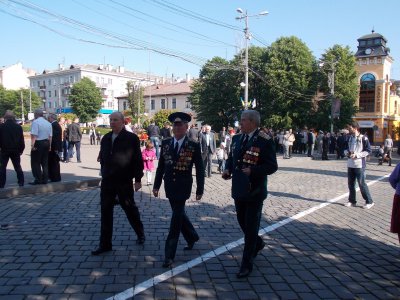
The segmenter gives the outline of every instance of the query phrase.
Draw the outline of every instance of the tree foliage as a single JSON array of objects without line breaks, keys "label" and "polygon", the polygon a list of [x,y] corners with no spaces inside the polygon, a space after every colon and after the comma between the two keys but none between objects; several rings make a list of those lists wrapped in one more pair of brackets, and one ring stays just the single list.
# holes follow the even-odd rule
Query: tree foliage
[{"label": "tree foliage", "polygon": [[138,123],[139,117],[143,117],[142,116],[145,111],[145,105],[143,96],[144,94],[144,88],[139,85],[136,84],[132,81],[128,81],[126,85],[126,87],[128,94],[127,100],[129,108],[130,109],[125,112],[132,117],[133,123]]},{"label": "tree foliage", "polygon": [[156,125],[160,128],[162,128],[166,122],[169,122],[168,117],[171,113],[175,112],[175,110],[161,109],[161,110],[154,114],[154,115],[151,119],[151,121],[154,121]]},{"label": "tree foliage", "polygon": [[101,107],[102,100],[102,96],[100,90],[93,81],[86,77],[85,76],[82,80],[74,84],[71,90],[71,94],[69,96],[69,100],[74,112],[79,118],[81,122],[88,122],[94,120],[98,114]]},{"label": "tree foliage", "polygon": [[[42,101],[40,97],[35,93],[31,93],[29,89],[11,90],[6,89],[0,84],[0,116],[3,116],[7,110],[12,110],[17,118],[21,118],[22,114],[23,114],[26,121],[27,119],[30,107],[30,101],[31,103],[32,111],[42,106]],[[21,105],[21,92],[22,94],[23,105]],[[31,99],[31,101],[28,100]]]}]

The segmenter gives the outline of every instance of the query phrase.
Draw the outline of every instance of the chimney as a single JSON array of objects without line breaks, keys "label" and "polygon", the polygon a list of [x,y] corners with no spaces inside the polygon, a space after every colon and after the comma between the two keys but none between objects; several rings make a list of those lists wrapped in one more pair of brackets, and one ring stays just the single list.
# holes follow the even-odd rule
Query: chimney
[{"label": "chimney", "polygon": [[118,68],[118,72],[122,74],[124,73],[124,66],[119,66]]},{"label": "chimney", "polygon": [[111,64],[107,64],[107,71],[112,71],[113,67]]},{"label": "chimney", "polygon": [[190,82],[191,80],[191,75],[188,73],[186,73],[186,82]]},{"label": "chimney", "polygon": [[62,64],[58,64],[58,70],[62,71],[63,69],[64,71],[64,65]]},{"label": "chimney", "polygon": [[103,64],[99,64],[98,70],[103,70],[104,66]]}]

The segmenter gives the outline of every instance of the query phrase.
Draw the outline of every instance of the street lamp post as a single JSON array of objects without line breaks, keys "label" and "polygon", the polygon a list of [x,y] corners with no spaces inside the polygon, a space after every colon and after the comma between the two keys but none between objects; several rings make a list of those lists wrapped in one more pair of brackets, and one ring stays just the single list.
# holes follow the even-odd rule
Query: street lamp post
[{"label": "street lamp post", "polygon": [[327,76],[328,76],[328,84],[331,101],[331,105],[330,122],[330,132],[333,133],[333,108],[335,89],[335,74],[336,66],[339,61],[340,60],[336,60],[332,61],[323,61],[320,63],[320,67],[324,67],[324,64],[327,64],[329,68]]},{"label": "street lamp post", "polygon": [[[268,12],[267,11],[263,11],[257,14],[252,15],[248,15],[247,11],[248,10],[244,11],[240,8],[239,9],[238,7],[236,11],[241,15],[235,18],[239,20],[245,19],[245,26],[244,30],[245,38],[245,58],[244,62],[245,68],[245,81],[244,85],[245,90],[244,95],[244,103],[249,103],[248,100],[248,73],[249,69],[248,62],[248,43],[251,37],[251,34],[249,30],[248,23],[248,18],[251,17],[263,16],[268,14]],[[245,109],[249,108],[246,104]]]}]

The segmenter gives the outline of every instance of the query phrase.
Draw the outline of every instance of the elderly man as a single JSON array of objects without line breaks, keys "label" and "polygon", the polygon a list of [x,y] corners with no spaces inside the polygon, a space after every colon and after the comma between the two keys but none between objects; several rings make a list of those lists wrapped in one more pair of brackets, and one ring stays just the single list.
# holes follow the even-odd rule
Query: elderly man
[{"label": "elderly man", "polygon": [[72,157],[73,149],[74,145],[75,146],[77,159],[77,163],[81,163],[80,150],[82,135],[79,124],[79,118],[75,118],[73,123],[69,125],[68,125],[67,129],[68,143],[68,154],[66,162],[68,163],[70,158]]},{"label": "elderly man", "polygon": [[173,125],[174,138],[167,138],[162,141],[161,153],[154,184],[153,195],[158,197],[162,179],[164,179],[164,185],[166,196],[169,200],[172,210],[172,214],[169,231],[165,246],[165,259],[162,266],[166,268],[171,266],[175,257],[177,247],[180,233],[181,231],[188,245],[183,250],[191,250],[196,242],[200,239],[196,231],[185,212],[185,201],[190,198],[193,183],[192,170],[194,163],[196,170],[196,180],[197,184],[196,195],[196,200],[201,200],[204,189],[204,171],[199,144],[187,137],[188,123],[191,119],[191,116],[182,112],[176,112],[167,117]]},{"label": "elderly man", "polygon": [[4,116],[5,123],[0,124],[0,168],[0,188],[4,188],[6,181],[6,170],[9,159],[11,159],[13,165],[16,172],[19,186],[24,186],[24,174],[21,167],[21,156],[25,148],[25,144],[24,140],[22,127],[15,122],[15,117],[13,111],[7,111]]},{"label": "elderly man", "polygon": [[32,185],[43,184],[48,184],[48,157],[52,140],[52,127],[50,123],[43,117],[43,110],[37,109],[34,113],[35,118],[31,125],[31,167],[34,180],[35,181],[28,183]]},{"label": "elderly man", "polygon": [[231,150],[226,164],[226,168],[222,175],[223,179],[228,179],[232,178],[232,196],[234,200],[238,222],[244,234],[244,248],[240,270],[237,274],[238,278],[247,277],[252,271],[254,259],[261,250],[265,247],[265,243],[258,235],[260,224],[263,202],[267,196],[267,175],[273,174],[278,168],[276,157],[274,142],[266,133],[258,128],[260,124],[260,115],[257,111],[251,110],[244,110],[241,116],[241,130],[242,134],[235,135],[232,139]]},{"label": "elderly man", "polygon": [[200,144],[203,162],[205,170],[205,172],[204,176],[207,177],[211,177],[212,171],[212,158],[216,150],[216,144],[214,134],[211,130],[211,126],[206,124],[204,133],[202,133],[199,140]]},{"label": "elderly man", "polygon": [[57,121],[57,116],[51,112],[48,117],[49,122],[51,123],[53,134],[51,142],[51,149],[48,155],[48,165],[49,179],[53,182],[57,182],[61,181],[60,166],[60,154],[62,151],[62,130],[61,126]]},{"label": "elderly man", "polygon": [[[140,147],[140,143],[138,137],[133,133],[129,132],[125,129],[123,113],[115,112],[110,115],[110,126],[112,131],[108,133],[102,138],[98,160],[101,165],[101,172],[102,176],[101,187],[101,225],[100,244],[97,250],[92,251],[92,255],[98,255],[112,250],[113,217],[114,203],[117,195],[120,204],[137,236],[137,243],[142,245],[145,241],[145,237],[143,225],[141,221],[139,211],[134,200],[134,188],[136,192],[142,187],[141,182],[143,175],[143,162]],[[133,188],[133,179],[136,181]]]}]

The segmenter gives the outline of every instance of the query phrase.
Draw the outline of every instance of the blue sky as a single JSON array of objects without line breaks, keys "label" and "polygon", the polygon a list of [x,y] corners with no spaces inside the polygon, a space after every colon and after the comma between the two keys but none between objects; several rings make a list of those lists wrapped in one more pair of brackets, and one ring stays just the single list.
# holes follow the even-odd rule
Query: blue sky
[{"label": "blue sky", "polygon": [[[24,66],[41,72],[45,69],[56,69],[59,63],[67,65],[84,63],[122,65],[131,70],[145,73],[150,72],[155,75],[184,77],[187,72],[196,78],[203,63],[215,56],[231,59],[239,48],[244,45],[243,34],[244,22],[235,19],[238,14],[235,9],[240,7],[251,15],[266,10],[270,13],[266,16],[249,18],[249,28],[256,38],[251,40],[252,45],[262,46],[269,45],[281,36],[296,36],[306,43],[317,59],[324,51],[335,44],[348,45],[354,53],[357,48],[357,38],[369,33],[373,29],[387,38],[394,62],[392,70],[392,78],[400,80],[400,44],[399,27],[396,22],[400,9],[400,0],[375,1],[369,0],[358,1],[352,0],[278,0],[264,1],[258,0],[244,1],[228,0],[200,1],[166,0],[73,0],[64,1],[32,0],[0,0],[0,24],[2,31],[0,66],[10,65],[20,61]],[[188,16],[187,13],[202,18],[210,18],[206,21]],[[151,51],[145,49],[150,49],[169,54],[174,57]],[[10,13],[32,21],[28,21],[9,15]],[[175,13],[180,9],[185,9],[185,13]],[[26,6],[15,4],[20,2]]]}]

